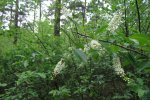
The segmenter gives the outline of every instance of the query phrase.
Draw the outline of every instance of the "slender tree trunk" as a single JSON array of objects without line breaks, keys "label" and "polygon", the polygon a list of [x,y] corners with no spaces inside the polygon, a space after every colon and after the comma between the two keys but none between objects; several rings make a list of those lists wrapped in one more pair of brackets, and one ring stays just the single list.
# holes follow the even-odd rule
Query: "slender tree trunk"
[{"label": "slender tree trunk", "polygon": [[82,9],[83,9],[83,28],[85,26],[85,22],[86,10],[86,0],[85,0],[84,5]]},{"label": "slender tree trunk", "polygon": [[150,28],[150,22],[149,22],[147,27],[146,30],[145,34],[147,34],[147,33]]},{"label": "slender tree trunk", "polygon": [[[1,11],[2,15],[0,16],[0,20],[3,24],[4,19],[3,21],[4,15],[5,10],[3,10]],[[2,9],[5,9],[3,6]]]},{"label": "slender tree trunk", "polygon": [[17,44],[18,38],[18,19],[19,15],[18,11],[19,5],[19,0],[16,0],[16,4],[15,15],[15,28],[16,30],[14,36],[14,42],[12,43]]},{"label": "slender tree trunk", "polygon": [[126,4],[126,0],[124,0],[124,4],[125,10],[124,14],[125,20],[124,18],[125,22],[124,26],[125,24],[125,36],[128,37],[129,35],[128,23],[127,18],[127,11]]},{"label": "slender tree trunk", "polygon": [[40,20],[41,22],[42,14],[42,7],[41,0],[40,1]]},{"label": "slender tree trunk", "polygon": [[140,23],[141,20],[140,13],[139,9],[138,0],[135,0],[136,9],[137,9],[138,22],[138,29],[141,34],[141,21]]},{"label": "slender tree trunk", "polygon": [[10,28],[12,24],[13,17],[12,13],[13,13],[12,9],[13,11],[12,7],[13,9],[13,4],[11,4],[10,11],[11,9],[10,16],[11,17],[10,20],[9,28]]},{"label": "slender tree trunk", "polygon": [[56,0],[55,3],[55,14],[54,27],[54,35],[59,36],[60,36],[60,20],[61,12],[60,14],[61,10],[61,0]]},{"label": "slender tree trunk", "polygon": [[3,22],[4,12],[3,10],[1,17],[0,15],[0,19],[2,23]]},{"label": "slender tree trunk", "polygon": [[33,34],[35,31],[35,26],[36,14],[36,5],[34,5],[34,14],[33,27]]}]

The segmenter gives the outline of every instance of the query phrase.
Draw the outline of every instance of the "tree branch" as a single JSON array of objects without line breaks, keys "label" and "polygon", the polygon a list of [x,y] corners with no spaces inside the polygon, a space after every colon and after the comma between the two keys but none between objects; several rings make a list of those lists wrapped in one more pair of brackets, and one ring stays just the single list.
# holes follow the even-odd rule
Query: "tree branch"
[{"label": "tree branch", "polygon": [[[138,54],[146,57],[149,58],[149,56],[140,51],[144,51],[142,50],[139,51],[137,50],[138,48],[135,49],[134,47],[134,49],[125,47],[126,46],[123,46],[114,42],[112,42],[105,40],[100,40],[100,39],[97,41],[108,43],[115,46],[119,47],[126,50],[131,51]],[[91,37],[80,33],[76,33],[79,35],[85,38],[93,39]]]}]

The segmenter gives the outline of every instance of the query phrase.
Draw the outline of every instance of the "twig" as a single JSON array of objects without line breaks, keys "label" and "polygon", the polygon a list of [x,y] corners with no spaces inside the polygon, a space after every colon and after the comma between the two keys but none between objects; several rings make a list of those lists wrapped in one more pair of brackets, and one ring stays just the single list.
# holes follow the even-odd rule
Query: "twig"
[{"label": "twig", "polygon": [[147,33],[150,27],[150,23],[149,21],[145,34]]},{"label": "twig", "polygon": [[[34,34],[37,38],[45,50],[48,55],[49,55],[48,49],[46,47],[42,41],[38,36],[37,34]],[[34,33],[34,31],[31,26],[31,25],[27,23],[32,32]],[[26,18],[25,20],[27,21]]]},{"label": "twig", "polygon": [[61,29],[68,37],[72,42],[76,45],[76,44],[73,40],[69,35],[65,29],[61,28]]}]

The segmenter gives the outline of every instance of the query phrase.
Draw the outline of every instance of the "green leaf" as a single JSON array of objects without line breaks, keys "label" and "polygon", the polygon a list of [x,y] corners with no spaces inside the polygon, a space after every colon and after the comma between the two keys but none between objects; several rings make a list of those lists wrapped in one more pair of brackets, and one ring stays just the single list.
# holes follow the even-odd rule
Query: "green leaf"
[{"label": "green leaf", "polygon": [[105,32],[107,27],[109,26],[107,25],[105,25],[100,28],[96,30],[96,33],[100,34],[101,33]]},{"label": "green leaf", "polygon": [[85,53],[81,50],[77,49],[75,49],[75,53],[77,57],[78,56],[83,62],[87,62],[87,57]]},{"label": "green leaf", "polygon": [[0,28],[3,24],[3,22],[0,22]]},{"label": "green leaf", "polygon": [[26,67],[29,65],[29,64],[27,60],[25,60],[23,64],[25,68]]},{"label": "green leaf", "polygon": [[36,74],[40,76],[40,77],[45,79],[46,77],[45,73],[38,73]]},{"label": "green leaf", "polygon": [[138,90],[138,95],[140,98],[144,96],[145,92],[146,91],[140,88]]},{"label": "green leaf", "polygon": [[135,34],[131,36],[130,37],[131,41],[132,39],[137,40],[140,44],[142,46],[146,45],[150,45],[150,37],[148,35],[142,34]]},{"label": "green leaf", "polygon": [[119,47],[112,45],[110,45],[110,48],[111,52],[115,53],[119,51],[121,49]]},{"label": "green leaf", "polygon": [[120,100],[125,99],[129,99],[131,97],[124,95],[126,96],[113,96],[112,99],[115,100]]},{"label": "green leaf", "polygon": [[4,87],[8,85],[5,83],[0,83],[0,87]]},{"label": "green leaf", "polygon": [[132,41],[137,45],[139,45],[139,41],[135,39],[129,39]]},{"label": "green leaf", "polygon": [[150,62],[148,61],[144,62],[139,66],[142,67],[138,69],[138,72],[140,72],[144,70],[145,72],[146,69],[150,69]]},{"label": "green leaf", "polygon": [[149,69],[145,69],[144,71],[146,72],[150,72],[150,67]]},{"label": "green leaf", "polygon": [[148,47],[149,46],[145,47],[142,47],[143,50],[147,52],[150,52],[150,46]]}]

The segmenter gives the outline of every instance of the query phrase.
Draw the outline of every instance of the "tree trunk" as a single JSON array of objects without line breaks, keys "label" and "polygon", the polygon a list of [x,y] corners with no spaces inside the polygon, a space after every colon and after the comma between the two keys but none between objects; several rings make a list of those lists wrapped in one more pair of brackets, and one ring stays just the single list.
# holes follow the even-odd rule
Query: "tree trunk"
[{"label": "tree trunk", "polygon": [[15,15],[15,28],[16,30],[14,35],[14,39],[13,43],[16,44],[17,44],[18,38],[18,19],[19,15],[18,11],[19,5],[19,0],[16,0],[16,4]]},{"label": "tree trunk", "polygon": [[35,27],[36,15],[36,5],[34,5],[34,14],[33,27],[33,34],[35,31]]},{"label": "tree trunk", "polygon": [[59,36],[60,36],[60,19],[61,13],[60,15],[61,9],[61,0],[56,0],[55,3],[55,14],[54,27],[54,35]]},{"label": "tree trunk", "polygon": [[128,23],[127,18],[127,13],[126,0],[124,0],[125,13],[124,14],[125,20],[124,18],[125,22],[124,24],[125,26],[125,36],[128,37],[129,35]]},{"label": "tree trunk", "polygon": [[86,12],[86,0],[85,0],[84,5],[82,9],[83,9],[83,28],[85,26],[85,22]]},{"label": "tree trunk", "polygon": [[138,0],[135,0],[136,9],[137,9],[138,22],[138,29],[141,34],[141,20],[139,8]]},{"label": "tree trunk", "polygon": [[11,4],[10,9],[10,20],[9,27],[10,29],[12,25],[13,15],[13,11],[12,7],[13,9],[13,4]]},{"label": "tree trunk", "polygon": [[41,22],[42,14],[42,7],[41,0],[40,1],[40,20]]}]

